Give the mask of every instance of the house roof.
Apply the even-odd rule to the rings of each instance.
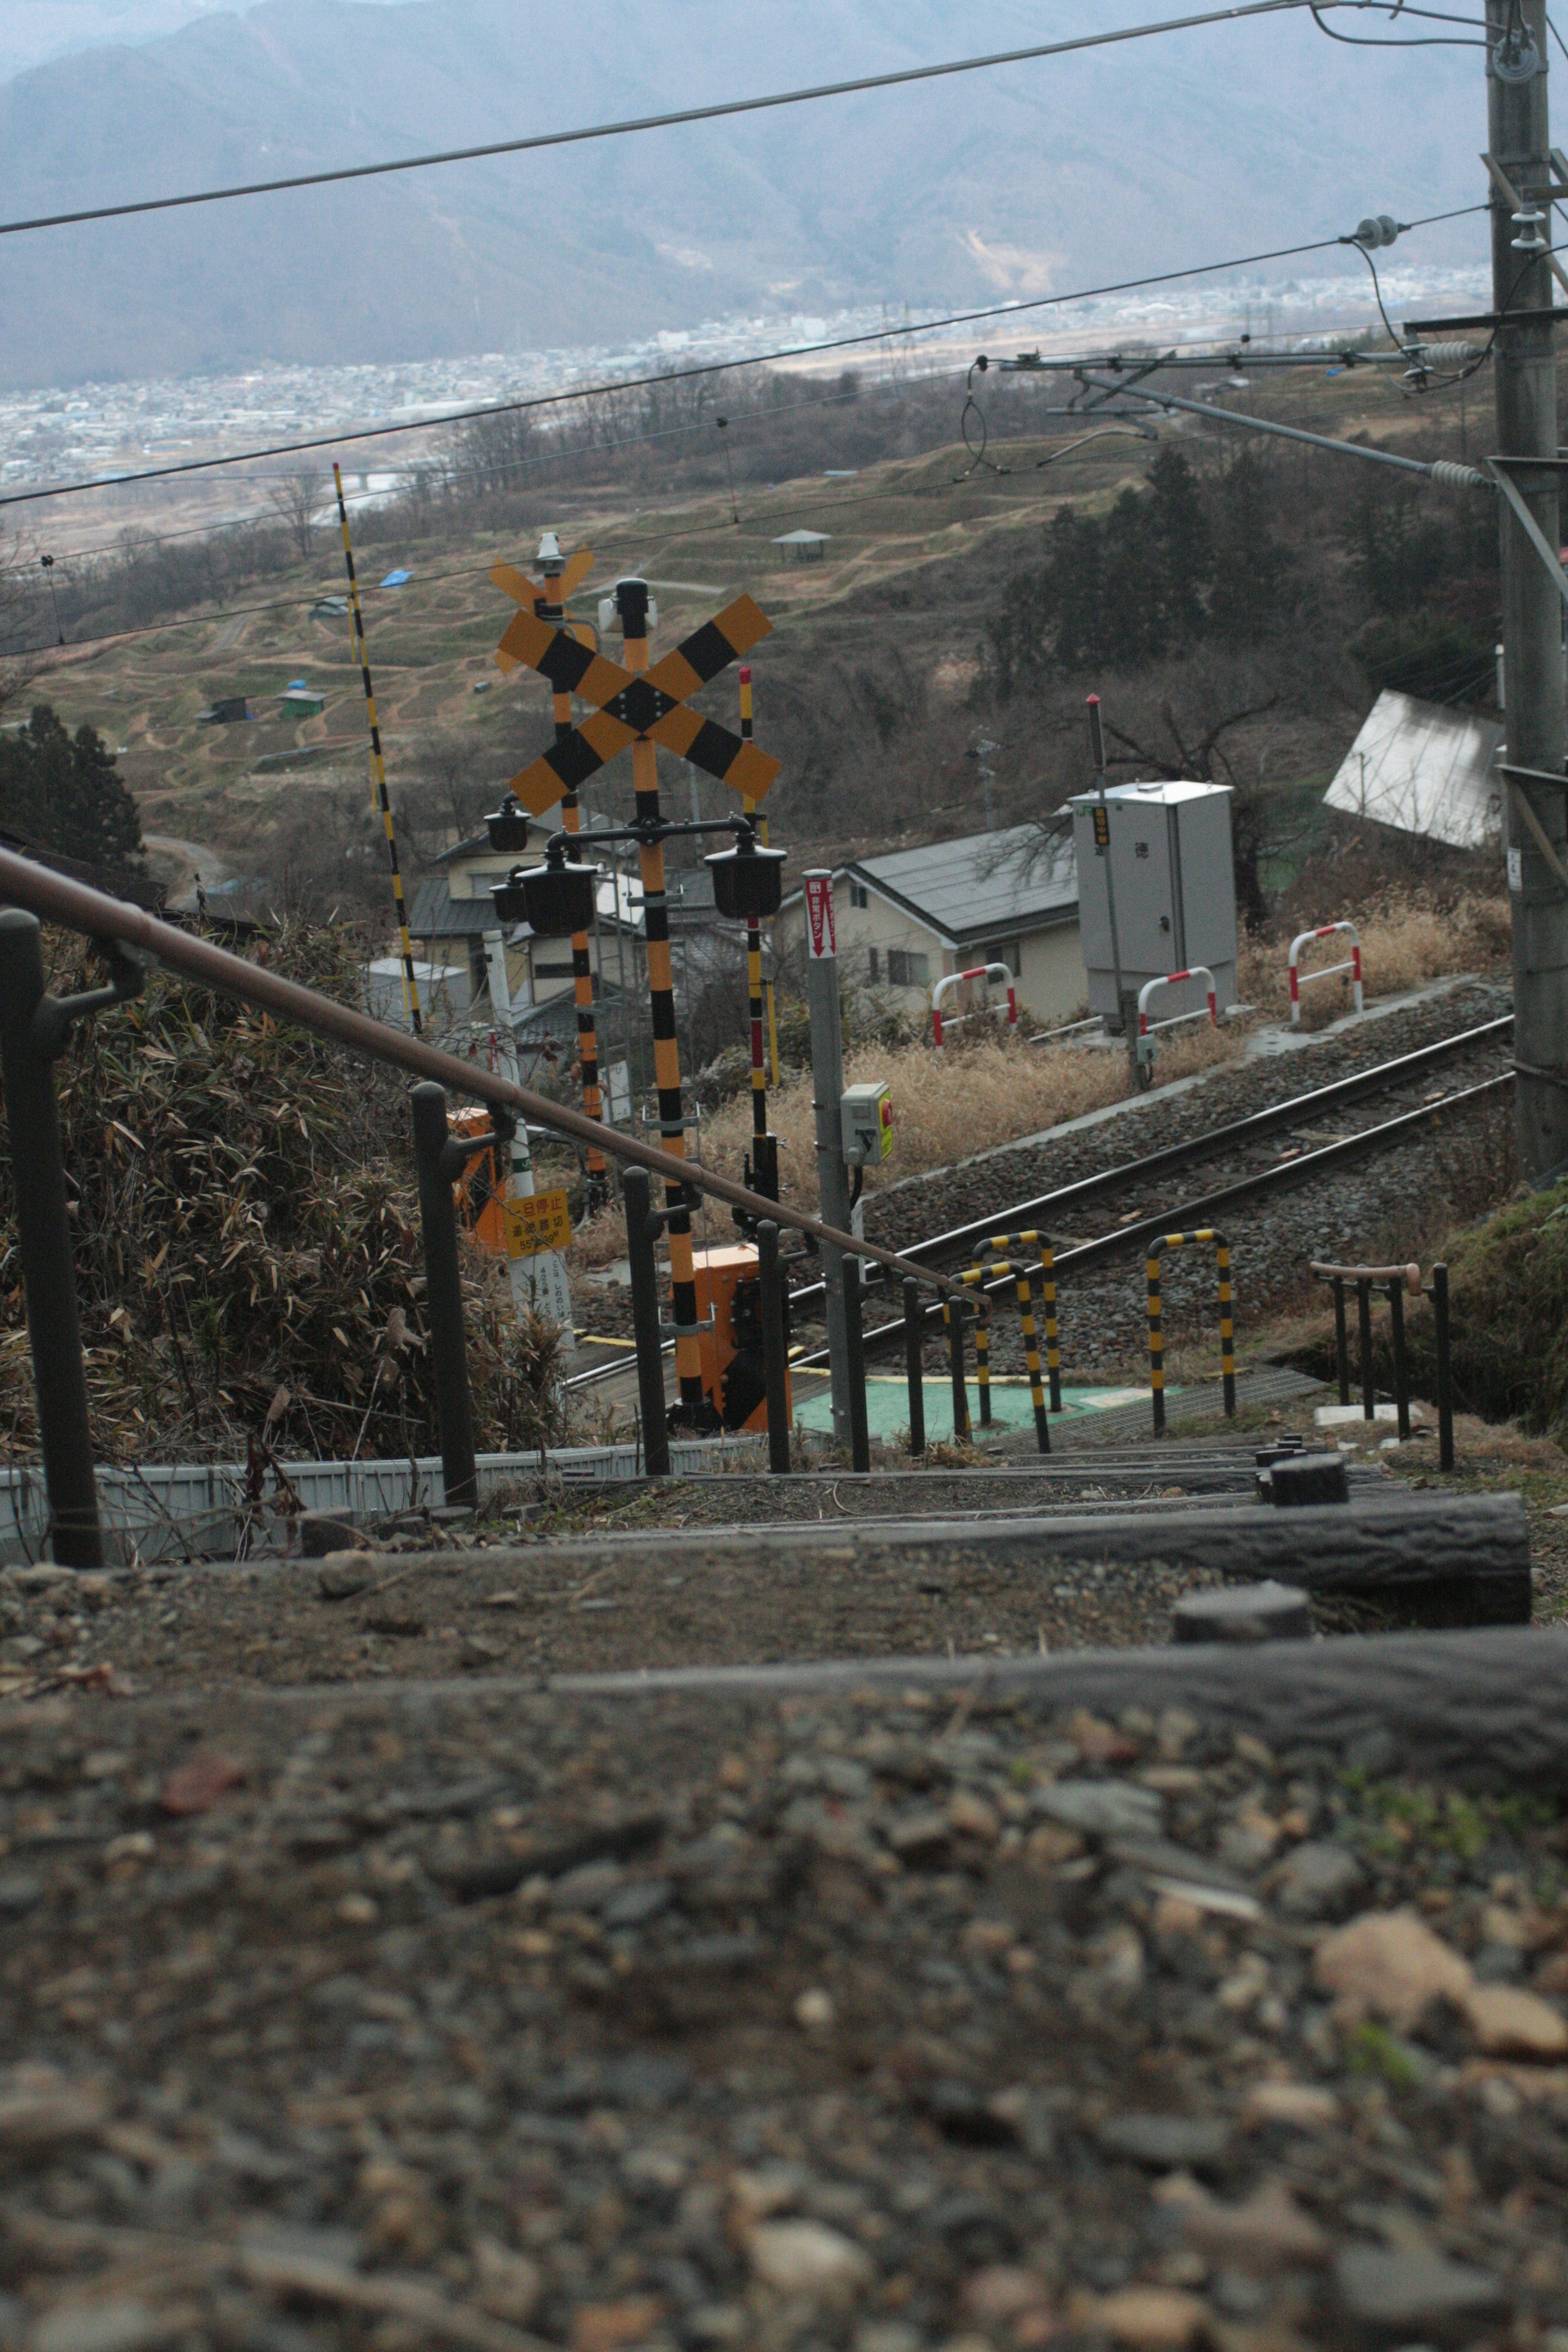
[[[774,538],[772,543],[780,546],[814,546],[826,543],[833,535],[819,531],[802,528]]]
[[[1047,840],[1034,824],[954,839],[854,862],[839,871],[875,891],[955,944],[1070,921],[1079,901],[1075,857],[1070,839]]]
[[[1325,795],[1325,806],[1457,847],[1478,849],[1496,845],[1501,834],[1503,781],[1493,764],[1505,731],[1498,722],[1384,689]]]
[[[409,906],[408,926],[412,938],[418,940],[461,937],[477,938],[500,924],[490,893],[466,899],[452,899],[443,877],[426,877],[416,885]]]

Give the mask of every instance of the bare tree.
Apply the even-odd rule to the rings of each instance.
[[[264,486],[269,506],[289,534],[300,556],[308,558],[312,551],[316,515],[325,488],[322,476],[303,472],[266,478]]]

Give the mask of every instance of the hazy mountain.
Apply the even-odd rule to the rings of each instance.
[[[0,381],[33,384],[296,360],[313,363],[611,341],[731,311],[818,310],[861,300],[960,302],[1034,292],[1329,234],[1384,207],[1409,215],[1479,199],[1486,100],[1479,52],[1357,50],[1324,40],[1305,15],[1187,32],[1097,53],[525,158],[0,241]],[[570,126],[1059,37],[1105,18],[1076,0],[994,0],[984,8],[911,0],[612,0],[573,13],[537,0],[268,0],[243,15],[215,8],[149,45],[96,47],[25,72],[0,89],[7,217]],[[1478,224],[1412,239],[1412,259],[1479,255]],[[121,0],[132,20],[175,0]],[[1117,0],[1116,17],[1136,22],[1149,0]]]

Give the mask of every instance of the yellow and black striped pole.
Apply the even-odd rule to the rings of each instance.
[[[777,1142],[768,1130],[764,1056],[764,1008],[760,917],[748,916],[747,933],[752,1132],[752,1154],[745,1169],[749,1187],[770,1199],[778,1200]],[[753,740],[752,672],[748,664],[739,669],[741,738],[746,743]],[[742,797],[743,814],[757,824],[757,802],[748,795]],[[767,828],[765,816],[760,823],[760,840],[766,846]]]
[[[370,731],[374,803],[383,822],[387,846],[412,1031],[421,1035],[423,1027],[413,953],[379,730],[341,468],[334,460],[333,474],[343,542],[356,653],[361,669]]]
[[[975,1303],[976,1322],[975,1339],[977,1385],[979,1393],[979,1421],[984,1428],[993,1424],[990,1386],[990,1316],[989,1300],[980,1295]]]
[[[602,1119],[592,960],[587,931],[572,934],[572,948],[578,1055],[584,1113],[596,1122]],[[535,607],[541,619],[558,626],[564,622],[564,608],[560,597],[560,580],[565,565],[553,538],[545,542],[554,551],[541,554],[546,600]],[[590,1216],[607,1204],[610,1193],[605,1154],[595,1146],[589,1146],[587,1156],[586,1208]],[[558,746],[573,733],[571,692],[555,686],[552,694],[555,740]],[[563,830],[572,836],[581,834],[581,817],[577,791],[570,786],[563,792],[561,803]]]
[[[661,1146],[675,1158],[686,1158],[686,1135],[677,1034],[662,841],[656,836],[640,842],[639,852]],[[703,1388],[689,1205],[684,1186],[670,1179],[666,1184],[666,1218],[669,1246],[679,1415],[687,1427],[704,1431],[716,1418]],[[648,668],[647,583],[631,577],[616,583],[616,595],[623,633],[626,670],[636,675]],[[651,828],[659,824],[660,814],[656,745],[644,734],[632,746],[637,820]]]
[[[1231,1255],[1227,1238],[1216,1229],[1202,1229],[1192,1233],[1163,1235],[1160,1251],[1214,1244],[1215,1247],[1222,1361],[1222,1393],[1226,1418],[1235,1418],[1237,1405]],[[1162,1313],[1160,1291],[1160,1254],[1156,1251],[1147,1259],[1151,1362],[1154,1433],[1160,1434],[1165,1426],[1164,1416]]]
[[[1146,1262],[1148,1297],[1147,1308],[1148,1318],[1153,1433],[1158,1436],[1163,1433],[1165,1425],[1163,1348],[1163,1311],[1161,1291],[1161,1265],[1159,1255],[1151,1254]],[[1168,1244],[1181,1238],[1166,1236]]]
[[[1222,1360],[1222,1382],[1225,1415],[1228,1418],[1236,1416],[1236,1383],[1234,1341],[1233,1301],[1230,1274],[1230,1253],[1228,1241],[1215,1231],[1216,1257]]]

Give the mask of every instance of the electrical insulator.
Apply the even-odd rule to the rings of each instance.
[[[1512,224],[1517,232],[1511,242],[1511,249],[1524,255],[1543,254],[1548,250],[1545,215],[1538,208],[1531,207],[1512,215]]]
[[[1392,246],[1400,235],[1402,225],[1391,215],[1366,216],[1360,222],[1350,241],[1372,249]]]

